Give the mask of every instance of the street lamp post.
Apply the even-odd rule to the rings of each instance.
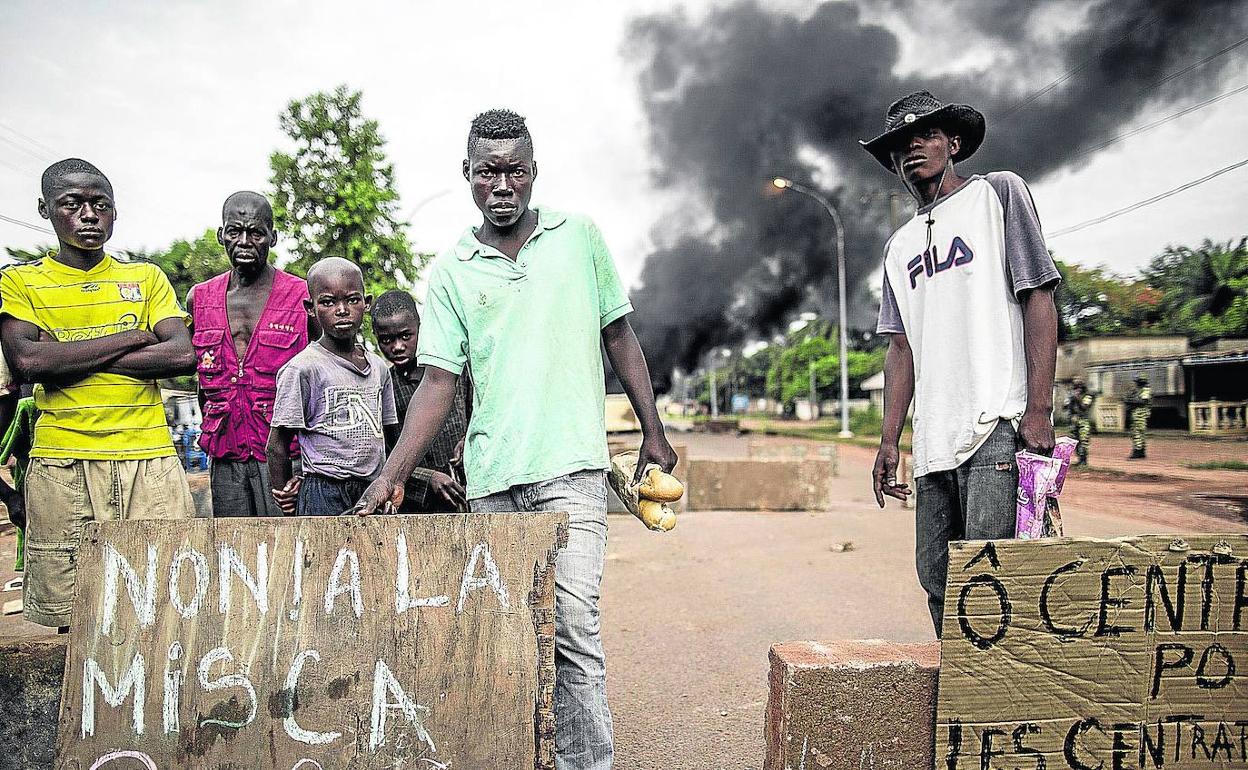
[[[843,438],[853,437],[853,433],[849,429],[848,405],[847,324],[844,229],[838,212],[827,198],[815,190],[783,177],[775,177],[772,181],[773,186],[781,190],[791,189],[814,199],[821,204],[833,220],[836,233],[835,237],[838,269],[839,317],[839,333],[841,430],[838,435]]]

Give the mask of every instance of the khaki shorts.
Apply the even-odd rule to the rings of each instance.
[[[26,620],[50,627],[69,626],[74,592],[77,549],[85,523],[139,519],[187,519],[193,517],[195,509],[186,477],[176,455],[143,460],[116,461],[32,458],[24,486],[28,520],[23,602]]]

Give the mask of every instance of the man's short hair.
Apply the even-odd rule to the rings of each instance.
[[[467,154],[471,157],[479,140],[486,139],[521,139],[532,148],[532,138],[526,125],[525,118],[511,110],[503,108],[488,110],[478,115],[473,119],[467,141]]]
[[[393,317],[404,312],[410,312],[418,323],[420,318],[418,308],[414,299],[408,292],[397,289],[392,289],[381,294],[374,302],[371,308],[371,315],[373,319]]]
[[[273,214],[271,205],[266,197],[253,191],[240,191],[232,194],[225,200],[222,206],[222,221],[226,219],[231,206],[239,206],[243,204],[252,204],[257,205],[270,228],[274,227]]]
[[[68,158],[52,164],[43,172],[41,180],[41,192],[45,201],[50,201],[54,194],[64,183],[66,177],[73,174],[88,174],[98,177],[103,183],[109,195],[113,196],[113,189],[110,181],[99,169],[92,164],[84,160],[76,158]]]

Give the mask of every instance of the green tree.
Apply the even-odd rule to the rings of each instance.
[[[1109,272],[1104,267],[1088,268],[1058,261],[1057,265],[1063,279],[1054,295],[1059,315],[1059,332],[1062,340],[1071,340],[1100,335],[1165,331],[1159,325],[1162,293],[1141,280],[1124,278]]]
[[[1195,249],[1186,246],[1170,247],[1153,259],[1143,274],[1146,283],[1161,293],[1161,311],[1168,330],[1200,337],[1248,336],[1248,236],[1237,241],[1218,243],[1206,239]]]
[[[343,256],[361,265],[368,291],[375,295],[401,284],[416,281],[426,256],[415,254],[407,238],[404,223],[397,218],[398,204],[393,167],[386,157],[384,143],[375,120],[366,119],[361,112],[361,94],[342,85],[332,92],[319,92],[290,103],[280,118],[280,126],[294,144],[293,155],[276,150],[270,158],[274,214],[278,230],[288,235],[293,270],[304,275],[312,263],[325,256]]]
[[[215,229],[208,229],[198,238],[192,241],[181,239],[174,241],[167,249],[160,251],[131,253],[130,257],[149,261],[159,266],[169,279],[179,300],[184,302],[190,288],[196,284],[230,270],[230,264],[223,248],[217,241]]]
[[[18,262],[29,262],[41,259],[51,252],[56,250],[57,246],[53,245],[44,244],[29,250],[11,247],[6,247],[5,250],[10,257]]]
[[[815,321],[788,335],[783,349],[772,357],[767,377],[767,390],[771,396],[787,405],[809,396],[811,367],[814,367],[816,395],[818,399],[840,398],[840,361],[836,327],[827,322]],[[878,347],[873,350],[847,350],[847,372],[851,392],[857,389],[863,380],[882,370],[886,348]]]

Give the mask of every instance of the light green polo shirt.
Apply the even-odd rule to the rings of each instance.
[[[432,264],[418,343],[418,363],[459,374],[467,364],[473,380],[473,409],[464,445],[468,498],[482,497],[518,485],[553,479],[579,470],[608,468],[605,422],[605,388],[600,329],[633,310],[598,227],[585,216],[564,214],[540,208],[537,227],[514,261],[476,239],[476,228],[467,230],[453,249],[438,256]]]

